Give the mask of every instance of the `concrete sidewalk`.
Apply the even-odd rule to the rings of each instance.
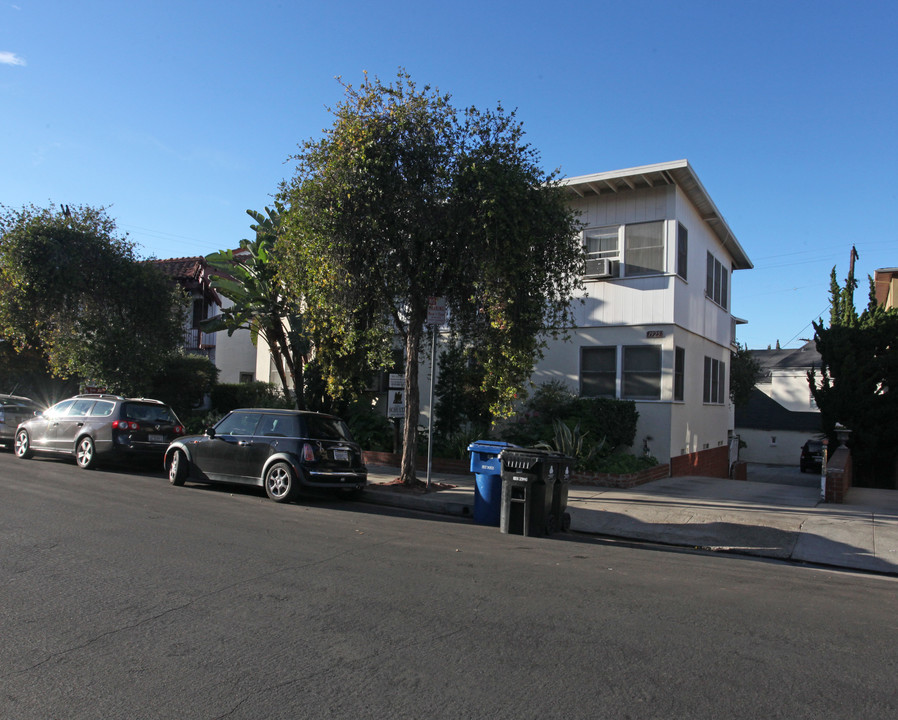
[[[763,482],[741,481],[699,477],[679,477],[657,480],[630,490],[569,485],[568,510],[571,516],[571,531],[729,552],[880,573],[898,574],[898,491],[852,488],[844,505],[820,503],[820,488]],[[369,486],[362,497],[367,502],[464,517],[473,517],[474,495],[474,475],[433,474],[430,492],[398,490],[389,486],[399,476],[396,468],[369,465]]]

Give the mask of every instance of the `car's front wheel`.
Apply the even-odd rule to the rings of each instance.
[[[76,461],[79,467],[83,469],[89,469],[94,467],[96,458],[95,447],[93,440],[88,435],[79,440],[76,446]]]
[[[276,462],[269,467],[264,476],[264,486],[268,497],[276,502],[287,502],[292,499],[295,493],[295,487],[296,483],[293,471],[287,463],[281,462]]]
[[[170,484],[181,487],[184,483],[187,475],[187,459],[184,453],[180,450],[174,450],[171,454],[168,463],[168,476]]]
[[[20,429],[15,436],[15,453],[18,458],[23,459],[31,458],[33,454],[31,448],[30,437],[26,429]]]

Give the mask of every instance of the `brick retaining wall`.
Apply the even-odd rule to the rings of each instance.
[[[723,478],[729,478],[729,447],[725,445],[719,447],[679,456],[671,459],[671,477],[692,476]]]

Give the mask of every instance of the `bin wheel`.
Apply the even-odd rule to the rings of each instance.
[[[558,531],[556,519],[555,515],[550,515],[546,521],[546,525],[545,529],[548,536]]]
[[[566,532],[570,530],[571,524],[571,518],[570,513],[564,512],[562,514],[561,523],[562,531]]]

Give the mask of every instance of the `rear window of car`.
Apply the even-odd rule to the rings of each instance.
[[[821,441],[807,441],[806,445],[808,452],[812,452],[812,453],[821,451],[823,446]]]
[[[342,440],[351,441],[352,439],[348,428],[342,420],[325,416],[307,415],[304,418],[308,438],[320,440]]]
[[[168,406],[161,404],[128,402],[123,404],[122,414],[125,419],[148,423],[173,424],[177,422],[173,412]]]

